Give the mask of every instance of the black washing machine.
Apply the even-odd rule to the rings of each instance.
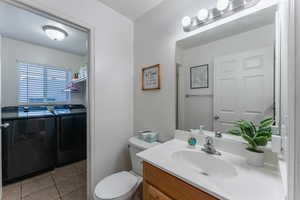
[[[4,184],[16,181],[46,171],[54,169],[55,165],[55,159],[56,127],[55,116],[48,110],[46,106],[31,106],[29,107],[7,107],[2,109],[2,124],[6,123],[8,126],[2,129],[2,166],[3,182]]]
[[[87,114],[85,106],[81,105],[55,105],[53,112],[56,116],[57,132],[57,166],[62,166],[74,162],[86,159],[87,155]]]

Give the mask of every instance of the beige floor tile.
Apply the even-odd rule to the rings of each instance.
[[[81,187],[81,188],[75,191],[64,196],[62,196],[62,200],[86,200],[87,198],[86,188],[85,187]]]
[[[54,186],[55,184],[52,177],[49,175],[42,175],[40,176],[39,176],[26,180],[22,182],[22,197],[24,197],[36,192],[37,192],[43,189],[47,188],[51,186]]]
[[[58,192],[55,186],[51,186],[51,187],[46,188],[37,192],[33,193],[29,195],[24,198],[21,199],[23,200],[55,200],[60,199],[59,193]]]
[[[36,181],[37,180],[47,177],[51,176],[51,172],[47,172],[49,173],[45,173],[40,175],[35,176],[31,178],[26,179],[21,182],[24,184],[31,183]]]
[[[86,172],[84,173],[82,173],[78,175],[79,177],[80,182],[84,185],[88,184],[87,183],[87,176]]]
[[[66,166],[59,168],[55,169],[52,173],[53,176],[56,184],[61,183],[59,182],[65,181],[75,176],[77,176],[77,169],[72,165],[68,165],[70,166]]]
[[[2,200],[20,200],[21,198],[21,184],[19,183],[14,184],[8,185],[3,187],[3,195],[2,193],[3,197]]]
[[[87,164],[86,160],[85,160],[78,162],[74,164],[74,165],[78,172],[78,173],[82,174],[80,173],[86,173],[87,169]]]
[[[72,192],[76,190],[84,185],[85,185],[83,181],[82,182],[79,176],[72,176],[74,177],[69,177],[69,178],[56,184],[56,185],[61,196],[65,195]]]
[[[71,199],[74,200],[86,200],[86,189],[87,179],[86,161],[81,161],[70,165],[55,169],[54,171],[47,173],[31,178],[24,180],[19,183],[14,184],[3,187],[3,200],[59,200],[61,195],[67,200]]]

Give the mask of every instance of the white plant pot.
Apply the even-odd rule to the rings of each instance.
[[[264,153],[259,153],[253,152],[246,150],[247,154],[247,162],[250,166],[251,165],[258,167],[263,167],[264,165]]]

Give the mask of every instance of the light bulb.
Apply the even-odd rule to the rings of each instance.
[[[187,16],[185,16],[182,20],[182,25],[183,27],[187,27],[191,25],[192,24],[192,20],[191,17]]]
[[[198,13],[197,17],[199,21],[203,21],[207,20],[209,16],[209,12],[208,9],[200,9]]]
[[[227,9],[228,8],[230,4],[229,0],[218,0],[217,3],[216,7],[219,11],[223,11]]]
[[[62,29],[60,29],[60,28],[48,25],[44,26],[43,25],[43,29],[46,34],[50,39],[60,41],[64,39],[68,36],[67,32]]]
[[[65,34],[56,30],[45,30],[45,32],[50,39],[60,41],[64,39],[65,39],[66,35],[65,37]]]

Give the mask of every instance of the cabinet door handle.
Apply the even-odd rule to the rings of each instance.
[[[8,128],[10,125],[10,123],[3,123],[5,124],[1,124],[0,127],[1,128]]]

